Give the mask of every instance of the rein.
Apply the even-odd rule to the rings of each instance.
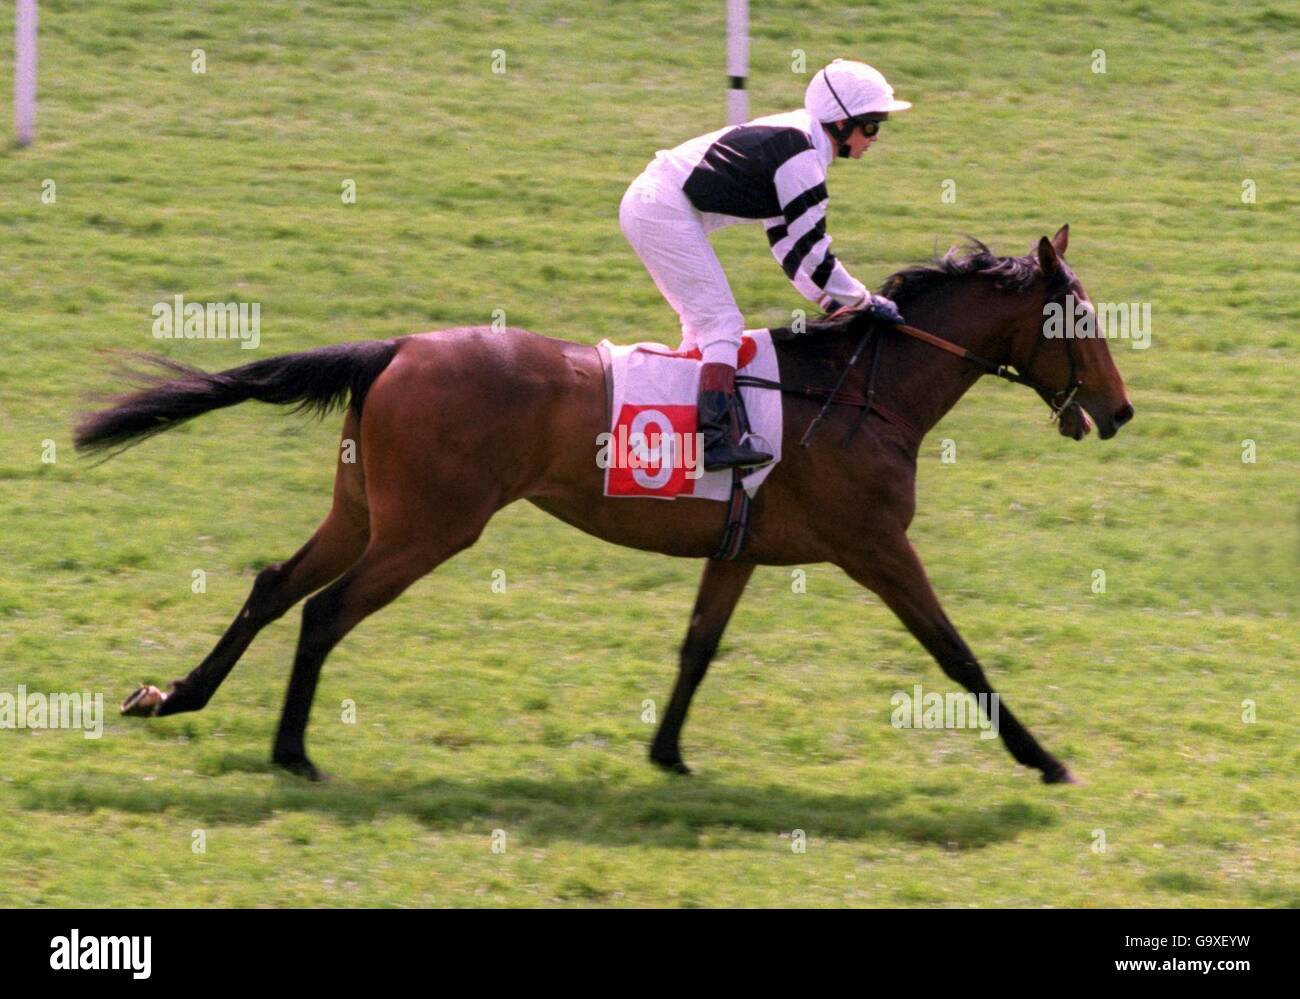
[[[1037,337],[1024,366],[997,363],[929,332],[906,324],[876,324],[869,328],[858,343],[833,388],[828,389],[811,386],[797,386],[752,376],[737,375],[736,385],[771,389],[812,399],[825,399],[823,407],[809,425],[800,441],[802,447],[809,447],[817,430],[825,420],[832,405],[838,404],[859,407],[862,412],[840,446],[847,447],[871,410],[910,433],[914,439],[920,436],[906,420],[874,401],[876,375],[881,348],[878,330],[891,329],[960,358],[1003,380],[1031,388],[1047,403],[1051,412],[1049,422],[1056,422],[1073,402],[1082,383],[1078,376],[1075,358],[1069,338],[1065,340],[1070,370],[1069,381],[1064,388],[1054,391],[1026,374],[1031,368],[1043,339]],[[875,339],[866,397],[842,391],[843,383],[874,335]]]
[[[1012,383],[1024,385],[1033,389],[1047,402],[1051,411],[1050,422],[1056,422],[1064,411],[1071,405],[1082,383],[1078,378],[1074,355],[1069,339],[1066,339],[1066,349],[1070,367],[1069,384],[1059,391],[1053,391],[1020,371],[1014,366],[998,364],[959,346],[923,330],[902,323],[892,327],[900,332],[973,363],[987,372]],[[1041,338],[1037,338],[1023,367],[1026,371],[1030,369],[1041,343]]]

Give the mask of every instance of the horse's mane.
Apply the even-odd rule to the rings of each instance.
[[[881,285],[880,293],[894,300],[906,316],[908,306],[920,298],[939,292],[959,278],[971,276],[987,276],[993,279],[997,288],[1009,291],[1026,291],[1041,274],[1036,255],[1032,253],[1018,257],[1006,257],[995,255],[984,242],[968,235],[966,243],[949,248],[945,253],[926,263],[909,266],[890,275]],[[858,314],[850,312],[832,319],[812,319],[807,324],[807,332],[817,337],[846,331],[855,325]],[[775,340],[798,340],[788,329],[772,330]]]
[[[1032,254],[1020,257],[1002,257],[995,254],[980,240],[968,236],[965,246],[953,246],[941,256],[927,263],[908,267],[894,273],[881,286],[880,293],[894,300],[902,308],[923,295],[934,292],[955,278],[977,275],[992,277],[999,289],[1011,291],[1026,291],[1041,273],[1036,259]]]

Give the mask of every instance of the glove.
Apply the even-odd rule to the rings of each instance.
[[[866,313],[877,321],[897,325],[904,324],[904,319],[895,302],[887,297],[872,294],[865,309]]]
[[[846,307],[862,308],[870,301],[871,296],[869,292],[866,296],[849,302],[841,302],[824,294],[818,302],[823,311],[823,318],[828,317]]]

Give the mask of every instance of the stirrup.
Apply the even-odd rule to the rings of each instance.
[[[702,456],[704,471],[709,472],[733,468],[752,471],[764,467],[773,461],[773,455],[758,450],[744,442],[735,444],[724,443],[705,450]]]

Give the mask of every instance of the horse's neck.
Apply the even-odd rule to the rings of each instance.
[[[876,349],[883,350],[876,385],[876,397],[904,419],[923,437],[947,414],[978,379],[982,372],[976,365],[939,348],[891,330],[881,338]],[[907,314],[907,323],[985,357],[994,358],[1001,352],[993,329],[1000,319],[976,308],[963,311],[962,302],[954,297],[944,309],[919,307]]]

